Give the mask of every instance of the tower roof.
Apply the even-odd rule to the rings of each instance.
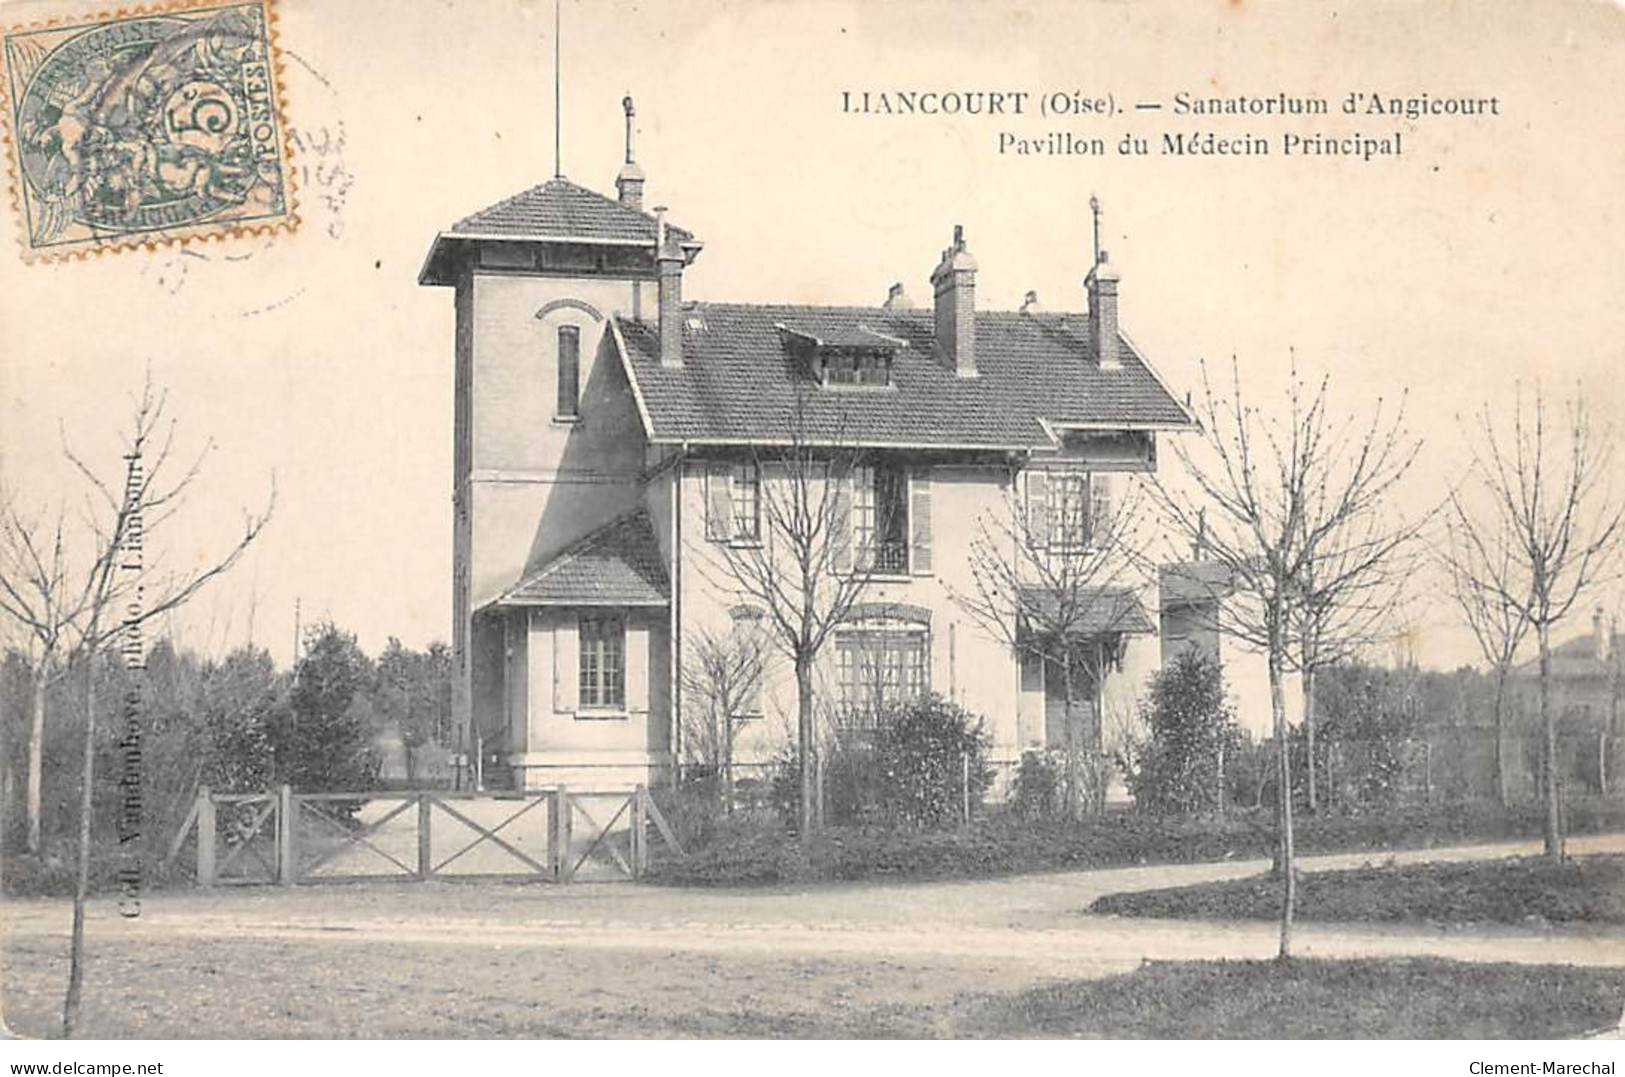
[[[658,236],[655,217],[559,176],[462,218],[436,237],[419,278],[420,284],[451,285],[451,251],[461,243],[472,240],[559,242],[596,245],[653,247]],[[702,246],[692,233],[667,222],[668,236],[692,259]]]

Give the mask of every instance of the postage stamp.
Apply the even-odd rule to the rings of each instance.
[[[55,21],[5,30],[1,36],[3,137],[23,256],[28,260],[81,257],[92,252],[293,229],[298,221],[273,0],[213,4],[179,1],[85,19]]]

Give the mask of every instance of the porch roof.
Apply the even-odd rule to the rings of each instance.
[[[648,512],[640,510],[611,521],[526,575],[486,607],[582,606],[667,606],[669,599],[669,582]]]
[[[1072,621],[1068,634],[1077,639],[1110,634],[1155,634],[1157,630],[1135,592],[1127,587],[1103,586],[1081,589],[1072,604],[1074,608],[1070,617],[1065,617],[1060,598],[1053,590],[1034,587],[1021,590],[1021,610],[1035,610],[1051,627],[1063,619]]]

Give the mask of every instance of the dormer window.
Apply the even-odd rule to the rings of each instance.
[[[886,388],[893,385],[893,364],[896,351],[907,346],[905,341],[878,333],[860,324],[850,329],[802,329],[780,323],[779,327],[787,348],[807,377],[827,387]]]
[[[886,386],[890,384],[891,356],[884,352],[840,351],[831,350],[823,359],[823,379],[826,385]]]

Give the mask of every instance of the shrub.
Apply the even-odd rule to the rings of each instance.
[[[875,739],[876,788],[879,809],[889,819],[932,828],[961,821],[967,796],[972,806],[979,805],[993,777],[985,759],[989,741],[980,719],[958,705],[934,694],[894,707],[881,717]]]
[[[1220,757],[1223,752],[1234,752],[1241,740],[1230,707],[1226,701],[1221,670],[1217,662],[1199,649],[1186,649],[1152,678],[1149,697],[1141,710],[1152,738],[1129,743],[1126,774],[1129,791],[1140,809],[1184,814],[1215,809],[1220,804]]]
[[[1023,753],[1013,784],[1009,808],[1022,819],[1046,819],[1055,817],[1061,813],[1061,766],[1053,754],[1030,749]]]

